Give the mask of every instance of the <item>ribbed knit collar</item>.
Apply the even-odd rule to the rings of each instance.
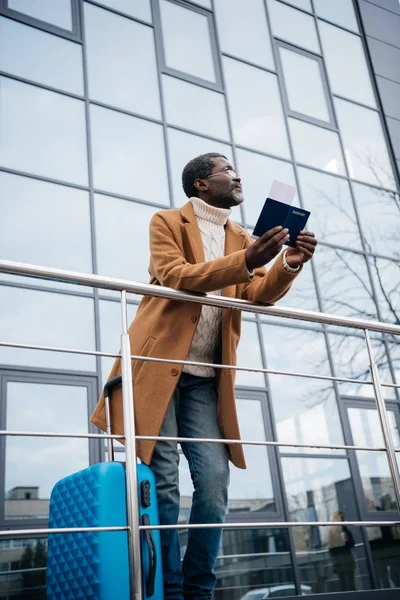
[[[212,206],[197,197],[191,197],[190,200],[193,206],[194,212],[197,217],[221,226],[225,225],[231,213],[231,209],[224,209]]]

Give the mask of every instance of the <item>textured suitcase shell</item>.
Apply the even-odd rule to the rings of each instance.
[[[119,532],[87,532],[49,535],[47,561],[47,600],[130,600],[129,564],[128,557],[128,531]],[[76,527],[106,527],[127,525],[125,468],[121,463],[111,462],[97,464],[60,480],[53,488],[50,501],[49,528]],[[143,595],[145,599],[163,600],[160,534],[155,529],[152,533],[157,557],[154,591],[153,595],[147,596],[146,583],[149,571],[149,553],[144,534],[141,534],[143,584]],[[151,524],[158,524],[158,513],[155,482],[154,476],[150,468],[142,464],[137,466],[140,501],[140,483],[146,479],[150,484],[151,504],[147,509],[140,504],[140,515],[141,523],[143,514],[148,515]]]

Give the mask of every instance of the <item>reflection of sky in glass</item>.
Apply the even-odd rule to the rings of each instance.
[[[53,87],[79,95],[83,95],[83,81],[82,48],[80,44],[76,43],[6,18],[0,18],[0,70]]]
[[[101,351],[113,353],[120,351],[121,344],[120,339],[122,329],[121,318],[121,308],[119,302],[100,300],[99,305],[100,331],[100,345]],[[101,357],[102,382],[105,383],[110,372],[115,359],[113,358]],[[127,304],[128,323],[131,323],[136,313],[137,305]]]
[[[15,10],[32,17],[65,29],[72,30],[72,13],[71,0],[59,0],[55,3],[54,0],[42,0],[34,2],[31,0],[8,0],[7,4],[9,9]]]
[[[332,92],[341,96],[375,107],[376,103],[374,96],[369,73],[361,39],[359,36],[349,33],[327,23],[319,21],[319,26],[324,53],[325,62],[327,67]]]
[[[169,205],[168,189],[163,129],[161,125],[130,116],[97,106],[91,105],[91,116],[94,184],[99,189],[165,205]]]
[[[89,86],[89,95],[91,99],[95,100],[133,112],[160,119],[161,115],[153,29],[149,27],[91,5],[84,3]],[[107,45],[103,42],[107,38]]]
[[[83,387],[17,382],[9,382],[7,388],[7,429],[12,430],[65,433],[69,432],[84,433],[88,432],[87,409],[87,389]],[[39,486],[39,498],[48,499],[53,485],[62,477],[88,466],[88,441],[84,439],[60,438],[45,438],[13,437],[6,440],[6,478],[5,487],[6,493],[16,486]]]
[[[0,305],[2,309],[0,317],[0,339],[5,342],[41,345],[87,350],[95,350],[95,344],[93,303],[91,299],[62,294],[0,286]],[[0,363],[22,365],[30,367],[40,367],[81,371],[85,370],[96,371],[95,357],[76,354],[53,353],[49,351],[29,350],[13,348],[0,347]]]
[[[269,378],[274,415],[276,420],[279,441],[290,443],[339,444],[343,443],[342,435],[337,406],[332,384],[327,381],[271,374]],[[330,371],[324,336],[321,332],[287,328],[270,325],[263,325],[263,338],[268,368],[308,374],[329,375]],[[296,448],[284,448],[282,452],[300,452]],[[301,452],[318,452],[306,449]]]
[[[2,109],[0,113],[0,127],[2,138],[0,149],[0,164],[5,167],[86,186],[88,181],[85,115],[85,102],[4,77],[0,77],[0,100]]]
[[[163,84],[164,99],[166,114],[166,119],[168,123],[196,131],[200,133],[229,141],[229,133],[225,101],[224,95],[197,85],[192,84],[164,74],[162,78]]]
[[[336,98],[335,103],[339,125],[342,135],[344,150],[350,176],[355,179],[376,185],[395,189],[395,182],[387,147],[383,133],[379,113],[370,109]]]
[[[289,127],[294,149],[295,158],[298,163],[303,163],[329,172],[345,175],[345,169],[338,136],[336,132],[313,125],[297,119],[288,118]]]
[[[353,183],[353,188],[358,209],[359,216],[367,249],[375,253],[400,258],[400,205],[398,195],[392,192],[381,190],[357,183]]]
[[[376,258],[367,257],[371,267],[372,275],[378,300],[382,320],[399,324],[400,308],[400,266],[399,262]]]
[[[372,297],[371,287],[364,257],[353,253],[323,246],[319,246],[313,259],[317,274],[324,312],[353,317],[376,319],[376,307]]]
[[[360,249],[361,242],[348,182],[343,179],[304,168],[299,168],[299,172],[303,204],[311,213],[307,227],[316,234],[318,240],[334,244]]]
[[[166,0],[160,0],[160,7],[165,58],[166,66],[212,82],[216,81],[215,69],[213,60],[208,18],[204,15]]]
[[[288,158],[290,155],[277,79],[275,75],[226,57],[223,60],[225,80],[232,123],[233,135],[236,143],[247,147]]]
[[[132,0],[97,0],[99,4],[101,4],[145,21],[151,23],[152,21],[151,9],[150,0],[141,0],[137,2],[132,2]]]
[[[328,20],[358,32],[358,26],[353,4],[352,0],[335,0],[335,3],[324,0],[314,0],[314,6],[316,14],[321,17],[325,18]]]
[[[270,17],[273,34],[277,37],[301,47],[303,47],[318,54],[320,53],[319,45],[314,18],[274,0],[268,0],[268,9]]]
[[[354,337],[349,335],[343,336],[339,335],[329,334],[329,339],[336,376],[361,380],[359,381],[371,380],[367,347],[364,339],[359,337]],[[377,363],[380,376],[382,381],[391,382],[391,377],[388,366],[388,360],[383,342],[378,339],[372,339],[371,341],[374,357]],[[374,397],[374,390],[372,385],[367,385],[348,383],[338,383],[340,394],[355,396]],[[394,397],[394,392],[393,388],[383,388],[384,396],[389,399]]]
[[[221,50],[226,53],[270,69],[274,69],[274,62],[266,18],[265,7],[263,0],[254,0],[250,3],[239,0],[215,0],[215,9]],[[247,35],[242,35],[245,30]]]

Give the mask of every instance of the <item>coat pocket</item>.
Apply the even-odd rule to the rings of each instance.
[[[144,343],[141,349],[137,354],[137,355],[145,357],[149,356],[152,348],[156,340],[153,336],[149,336]],[[146,361],[136,359],[133,363],[133,370],[132,368],[133,376],[133,380],[136,381]]]

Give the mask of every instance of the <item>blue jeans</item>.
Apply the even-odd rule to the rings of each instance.
[[[218,554],[222,532],[220,528],[210,529],[189,529],[187,547],[181,566],[179,535],[179,530],[161,530],[161,537],[165,600],[209,600],[216,582],[214,564]],[[225,444],[213,443],[184,442],[180,445],[188,462],[194,489],[189,523],[223,523],[227,507],[229,476],[228,452]],[[161,436],[200,438],[221,438],[217,417],[217,395],[215,378],[198,377],[183,373],[180,378],[169,406],[160,432]],[[160,524],[177,524],[179,512],[179,455],[176,442],[157,442],[150,466],[156,476],[160,520]]]

